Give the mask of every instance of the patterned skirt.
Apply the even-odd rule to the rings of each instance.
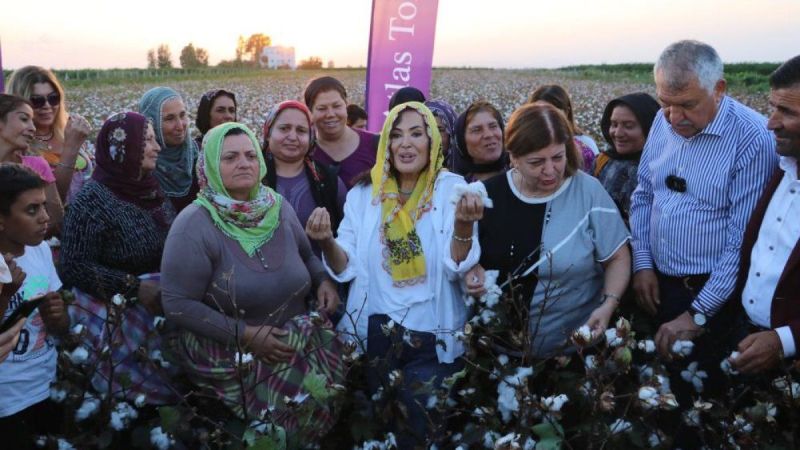
[[[80,344],[88,350],[89,357],[83,364],[90,372],[93,387],[100,393],[108,393],[110,388],[114,396],[134,401],[139,395],[144,394],[148,405],[176,404],[180,399],[180,389],[172,380],[180,373],[178,365],[170,355],[168,342],[171,336],[158,330],[154,323],[155,317],[141,304],[116,306],[74,288],[75,299],[68,308],[72,326],[82,324]],[[159,274],[140,275],[140,279],[159,279]]]
[[[251,361],[240,363],[236,348],[187,331],[181,332],[179,357],[183,360],[185,374],[205,395],[209,395],[223,402],[238,416],[249,421],[261,421],[281,426],[289,433],[301,433],[311,439],[319,439],[334,425],[337,417],[337,396],[339,386],[345,378],[345,366],[342,359],[341,342],[329,321],[320,324],[307,315],[300,315],[289,320],[282,328],[289,332],[282,340],[295,350],[292,358],[287,362],[273,364],[256,358]]]

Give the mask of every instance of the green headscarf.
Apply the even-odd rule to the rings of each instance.
[[[279,220],[282,198],[277,192],[259,182],[250,191],[248,200],[240,201],[232,198],[224,186],[220,173],[220,159],[222,154],[224,137],[233,129],[242,129],[252,143],[259,162],[259,180],[264,178],[267,169],[256,137],[250,129],[239,123],[229,122],[211,129],[205,136],[203,143],[203,149],[197,164],[197,172],[200,191],[197,198],[194,202],[208,210],[214,223],[224,234],[238,242],[249,256],[270,240],[279,224]]]

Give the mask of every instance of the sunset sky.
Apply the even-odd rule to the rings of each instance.
[[[561,0],[553,1],[513,0],[440,0],[434,56],[435,66],[530,67],[557,67],[566,65],[654,61],[660,51],[672,41],[687,38],[702,39],[715,47],[725,62],[758,61],[782,61],[800,53],[800,0],[615,0]],[[176,66],[181,48],[189,42],[208,50],[211,64],[234,57],[237,36],[261,32],[271,36],[273,44],[295,46],[297,60],[319,55],[323,61],[334,60],[337,67],[366,65],[371,0],[324,0],[195,2],[143,0],[131,3],[102,0],[43,0],[35,3],[5,2],[0,17],[0,38],[3,67],[12,68],[33,64],[56,68],[80,68],[145,67],[147,50],[165,42],[170,45]]]

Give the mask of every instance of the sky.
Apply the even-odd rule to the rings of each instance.
[[[800,53],[800,0],[439,0],[433,66],[462,66],[508,68],[552,68],[570,65],[635,62],[652,62],[669,43],[690,37],[714,45],[724,62],[780,62]],[[297,61],[316,55],[326,62],[332,59],[337,67],[366,65],[372,0],[266,0],[229,0],[222,2],[143,0],[128,4],[110,0],[41,0],[35,3],[5,2],[0,17],[0,41],[3,67],[10,69],[32,64],[59,69],[145,67],[147,50],[165,42],[170,46],[175,66],[182,47],[189,43],[208,50],[211,64],[234,58],[237,36],[263,32],[271,37],[273,45],[295,46]]]

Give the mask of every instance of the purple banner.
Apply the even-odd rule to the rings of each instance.
[[[438,0],[373,0],[372,16],[365,97],[368,116],[368,130],[375,132],[379,132],[388,113],[387,109],[391,96],[399,89],[406,86],[412,86],[420,90],[428,97],[430,85]]]
[[[5,88],[4,83],[5,82],[4,77],[4,73],[2,63],[2,49],[1,40],[0,42],[0,93],[1,93],[5,92]]]

